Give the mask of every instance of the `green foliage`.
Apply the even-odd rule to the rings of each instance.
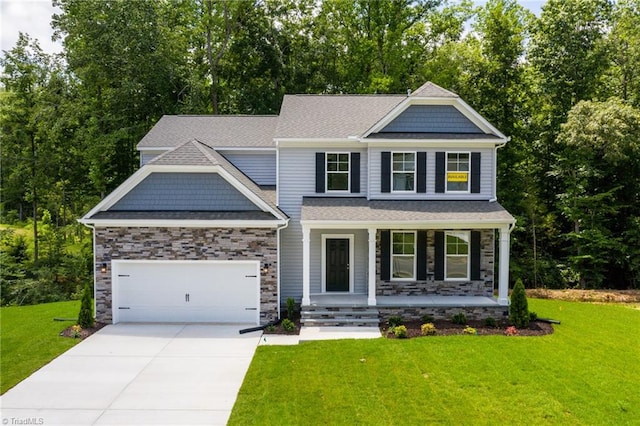
[[[467,321],[467,318],[465,314],[461,312],[458,313],[453,315],[451,319],[451,320],[454,324],[465,325],[466,325]]]
[[[92,304],[92,291],[90,286],[86,283],[83,293],[81,301],[81,305],[78,318],[78,324],[83,328],[92,328],[94,324],[94,320]]]
[[[398,338],[406,338],[407,336],[407,330],[406,326],[402,325],[399,325],[392,328],[393,332],[394,335]]]
[[[295,323],[287,318],[282,321],[282,326],[285,331],[293,331],[295,328]]]
[[[463,331],[464,334],[475,335],[477,335],[477,329],[469,326],[466,326]]]
[[[536,321],[538,318],[538,316],[536,312],[529,311],[529,318],[530,322]]]
[[[430,323],[425,323],[421,325],[421,334],[426,336],[429,335],[435,335],[437,334],[437,330],[434,324],[429,322]]]
[[[392,316],[388,318],[388,321],[387,321],[390,327],[394,327],[405,324],[404,323],[404,321],[402,317],[398,316]]]
[[[517,328],[527,328],[529,324],[530,318],[528,308],[528,303],[527,298],[522,280],[518,279],[515,284],[511,295],[511,302],[509,312],[509,318],[511,323]]]
[[[495,318],[491,317],[487,317],[484,321],[484,325],[487,327],[491,327],[493,328],[497,327],[497,322]]]
[[[434,322],[434,318],[432,315],[426,314],[421,317],[421,321],[423,324],[426,323],[432,323]]]
[[[287,314],[287,318],[291,321],[294,321],[295,307],[295,300],[290,297],[286,299]]]

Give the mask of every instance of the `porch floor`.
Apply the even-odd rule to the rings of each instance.
[[[427,295],[423,296],[377,296],[376,299],[378,307],[477,307],[498,306],[497,299],[492,297],[474,296],[450,296]],[[368,306],[366,294],[316,294],[310,296],[311,306],[322,307],[364,307]]]

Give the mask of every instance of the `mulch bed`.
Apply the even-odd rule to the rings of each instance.
[[[108,324],[96,322],[92,328],[83,329],[79,332],[79,336],[76,336],[75,332],[72,327],[74,326],[70,326],[63,330],[59,335],[63,337],[76,338],[81,339],[81,340],[86,338],[98,331],[102,328]]]
[[[449,321],[433,321],[437,331],[436,336],[459,335],[464,335],[464,330],[467,325],[476,329],[478,335],[504,335],[508,324],[506,323],[500,324],[496,327],[486,327],[483,321],[468,321],[468,324],[464,325],[455,324]],[[544,322],[536,321],[530,323],[529,329],[518,329],[518,336],[538,336],[550,334],[554,331],[552,325]],[[407,329],[407,338],[424,337],[421,332],[421,327],[422,323],[418,321],[413,321],[404,323]],[[389,326],[386,324],[380,328],[383,335],[389,338],[393,339],[397,338],[394,333],[389,333]]]

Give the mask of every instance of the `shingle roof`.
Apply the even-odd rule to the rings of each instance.
[[[431,82],[427,82],[412,93],[410,96],[415,97],[437,97],[454,98],[458,98],[458,95],[439,86]]]
[[[367,200],[363,198],[348,198],[304,197],[301,215],[301,220],[306,221],[387,222],[428,222],[432,221],[443,222],[463,222],[511,223],[516,220],[497,202],[481,201],[397,200]]]
[[[371,133],[367,138],[370,139],[404,139],[439,140],[464,140],[473,139],[500,140],[501,138],[494,134],[478,133],[410,133],[388,132]]]
[[[145,149],[175,147],[194,138],[212,147],[220,148],[225,147],[249,147],[272,148],[276,146],[273,140],[275,130],[278,120],[278,116],[220,116],[164,115],[156,124],[142,139],[138,144],[138,149]]]
[[[130,211],[101,211],[92,216],[92,219],[107,220],[235,220],[274,220],[274,216],[271,213],[259,211],[241,211],[239,212],[227,211]]]
[[[385,116],[402,101],[406,99],[406,95],[285,95],[283,102],[280,117],[275,134],[275,138],[346,138],[350,136],[358,136],[362,134]]]

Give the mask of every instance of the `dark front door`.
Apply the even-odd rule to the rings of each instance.
[[[345,238],[334,238],[326,240],[326,292],[347,292],[350,290],[349,281],[349,239]]]

